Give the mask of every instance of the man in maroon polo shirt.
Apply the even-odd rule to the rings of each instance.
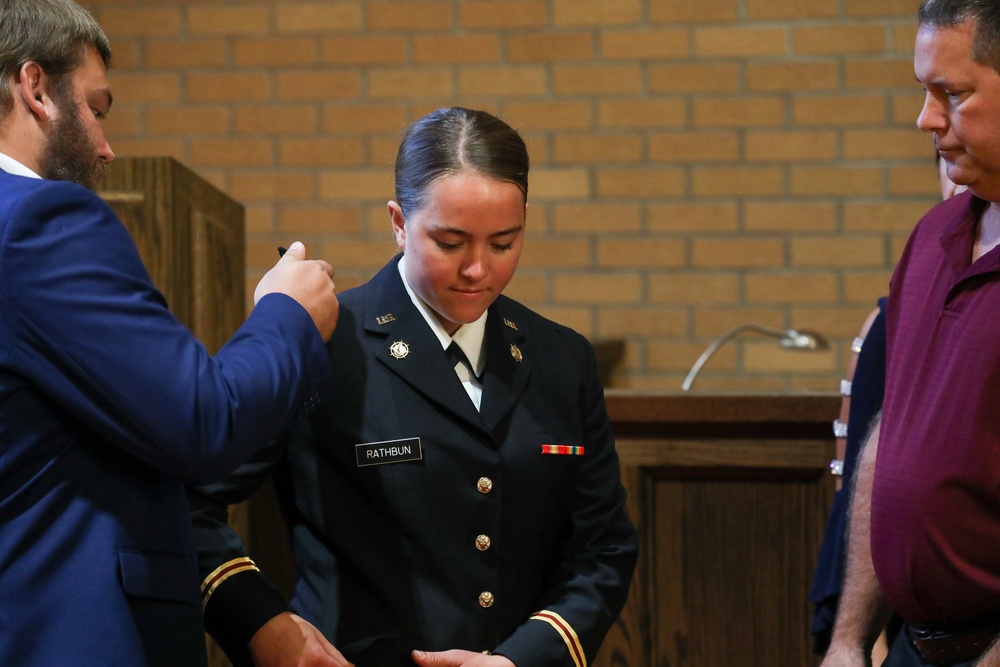
[[[920,9],[914,61],[916,77],[927,92],[917,125],[931,134],[951,180],[970,190],[933,208],[916,226],[892,279],[887,312],[887,377],[882,419],[874,428],[859,463],[852,506],[847,579],[825,667],[870,664],[870,649],[891,608],[907,622],[882,665],[889,667],[936,665],[989,667],[1000,665],[1000,550],[1000,247],[1000,37],[1000,3],[996,0],[925,0]]]

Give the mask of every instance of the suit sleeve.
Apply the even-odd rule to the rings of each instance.
[[[593,349],[580,335],[572,333],[579,343],[572,347],[580,351],[576,366],[586,369],[577,398],[583,421],[585,455],[575,482],[573,508],[557,551],[548,567],[546,589],[537,601],[535,613],[493,652],[510,658],[518,667],[551,666],[584,667],[592,661],[612,624],[624,606],[638,555],[638,535],[625,510],[625,491],[620,481],[620,468],[602,389],[598,380]]]
[[[206,631],[212,636],[236,667],[252,667],[247,646],[256,631],[273,617],[291,609],[283,595],[263,574],[249,555],[241,539],[228,524],[228,506],[245,501],[275,469],[284,470],[283,459],[286,449],[286,437],[282,436],[271,443],[224,481],[196,487],[187,487],[199,573]],[[284,535],[275,535],[274,539],[284,539]]]
[[[0,320],[5,331],[6,367],[23,377],[92,432],[163,473],[191,483],[222,478],[269,440],[320,390],[330,373],[325,347],[307,312],[289,296],[265,296],[231,340],[213,357],[168,310],[162,296],[155,289],[124,226],[96,195],[75,184],[42,181],[32,185],[0,224]]]

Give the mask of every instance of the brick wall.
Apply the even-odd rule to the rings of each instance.
[[[726,346],[708,363],[695,386],[706,389],[833,389],[846,364],[849,343],[886,285],[908,231],[937,195],[931,141],[913,125],[922,99],[911,68],[916,0],[107,0],[88,0],[112,39],[117,64],[111,76],[116,102],[106,128],[118,155],[172,155],[248,206],[248,289],[276,258],[275,246],[299,239],[334,264],[341,290],[364,281],[395,252],[384,204],[392,197],[392,163],[403,126],[437,106],[457,104],[493,110],[523,132],[533,159],[526,252],[508,294],[595,339],[624,338],[628,345],[615,384],[640,389],[676,389],[694,360],[712,340],[738,323],[816,329],[833,341],[829,352],[784,352],[773,341],[749,334]]]

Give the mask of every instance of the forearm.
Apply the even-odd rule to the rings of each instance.
[[[879,418],[875,424],[860,457],[856,471],[852,498],[849,529],[846,576],[828,656],[852,654],[868,656],[890,613],[880,590],[873,567],[870,544],[870,516],[872,485],[878,444]]]
[[[976,667],[1000,667],[1000,640],[996,640],[992,645],[988,651],[976,662]]]

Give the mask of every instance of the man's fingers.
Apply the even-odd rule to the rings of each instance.
[[[279,260],[279,264],[283,261],[301,260],[305,259],[306,255],[305,245],[298,241],[294,241],[288,248]]]

